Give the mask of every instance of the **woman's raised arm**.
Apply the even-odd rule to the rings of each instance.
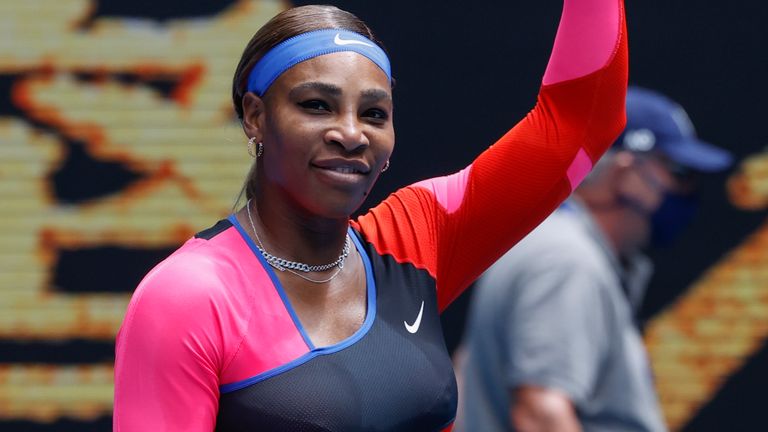
[[[408,262],[429,272],[437,281],[439,308],[443,309],[486,268],[550,214],[576,187],[623,129],[625,122],[625,96],[627,84],[627,42],[623,0],[565,0],[563,12],[552,53],[534,109],[521,121],[465,169],[455,174],[423,181],[398,191],[356,221],[355,227],[362,231],[379,253],[392,255],[400,262]]]

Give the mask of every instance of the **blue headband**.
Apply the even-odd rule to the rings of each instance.
[[[262,96],[274,81],[285,71],[299,63],[315,57],[336,52],[351,51],[365,56],[381,68],[391,83],[391,71],[388,57],[380,47],[366,37],[354,32],[338,29],[323,29],[304,33],[285,40],[274,47],[263,56],[253,68],[249,76],[247,90]]]

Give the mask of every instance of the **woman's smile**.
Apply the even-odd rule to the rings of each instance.
[[[367,182],[367,177],[371,170],[369,165],[365,161],[341,158],[329,158],[315,161],[310,165],[319,175],[321,180],[333,186],[356,186],[363,182]]]

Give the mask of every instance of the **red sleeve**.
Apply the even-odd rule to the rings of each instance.
[[[554,48],[535,107],[526,117],[465,169],[453,175],[419,182],[396,192],[355,222],[355,227],[362,232],[379,253],[392,255],[398,262],[408,262],[427,271],[436,279],[439,305],[441,311],[493,262],[537,225],[569,195],[620,133],[625,123],[625,97],[627,82],[627,45],[623,0],[566,0]]]

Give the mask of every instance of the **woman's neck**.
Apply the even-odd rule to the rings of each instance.
[[[249,233],[254,237],[254,241],[261,241],[264,249],[270,253],[284,259],[314,265],[325,264],[336,260],[344,247],[348,225],[348,218],[325,218],[299,210],[294,206],[290,206],[282,200],[267,200],[263,198],[257,197],[249,201],[251,216],[253,223],[252,227],[247,214],[248,206],[243,210]]]

